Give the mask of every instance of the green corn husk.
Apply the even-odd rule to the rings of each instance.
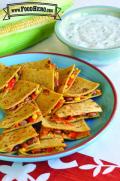
[[[55,18],[44,16],[21,16],[12,18],[8,20],[3,20],[4,15],[5,17],[5,13],[2,9],[0,12],[0,56],[2,56],[12,54],[22,50],[31,46],[47,38],[53,33],[54,29],[54,25],[56,20],[53,19]],[[70,7],[72,4],[72,0],[66,0],[68,1],[60,0],[45,0],[47,1],[39,0],[32,0],[28,2],[41,2],[57,4],[59,6],[58,7],[62,8],[60,15],[62,15],[66,9]]]

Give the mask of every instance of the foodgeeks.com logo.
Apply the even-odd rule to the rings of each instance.
[[[38,16],[49,16],[54,18],[55,19],[59,20],[61,19],[59,13],[61,10],[61,8],[57,6],[57,4],[46,3],[34,2],[22,2],[24,3],[19,3],[7,4],[7,7],[3,9],[5,12],[6,13],[4,18],[3,19],[3,20],[7,20],[11,18],[11,17],[20,16],[27,16],[31,15]]]

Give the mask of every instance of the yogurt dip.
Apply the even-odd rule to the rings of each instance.
[[[64,29],[63,34],[64,38],[68,41],[76,45],[81,47],[95,49],[99,49],[114,48],[120,46],[120,18],[114,16],[101,14],[93,15],[89,15],[81,16],[78,14],[76,15],[71,15],[63,20],[62,27]]]

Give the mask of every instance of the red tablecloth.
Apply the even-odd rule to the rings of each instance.
[[[100,160],[101,159],[89,157],[85,155],[83,155],[79,153],[76,153],[69,156],[60,159],[50,160],[45,162],[31,163],[14,163],[1,161],[0,164],[0,181],[52,181],[91,181],[95,180],[100,181],[120,181],[120,166]]]

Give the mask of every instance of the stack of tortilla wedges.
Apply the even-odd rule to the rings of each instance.
[[[18,65],[9,66],[9,67],[2,64],[0,66],[0,108],[4,110],[5,114],[4,118],[0,122],[0,127],[2,131],[0,135],[0,152],[8,154],[27,155],[36,155],[50,154],[63,151],[66,146],[67,146],[64,142],[64,140],[73,140],[80,139],[86,137],[90,135],[90,128],[85,121],[85,119],[98,117],[102,111],[101,107],[94,101],[91,98],[99,96],[102,94],[100,89],[98,89],[99,83],[94,82],[77,76],[81,71],[73,65],[66,68],[57,68],[55,64],[53,64],[49,58],[39,61],[26,63]]]

